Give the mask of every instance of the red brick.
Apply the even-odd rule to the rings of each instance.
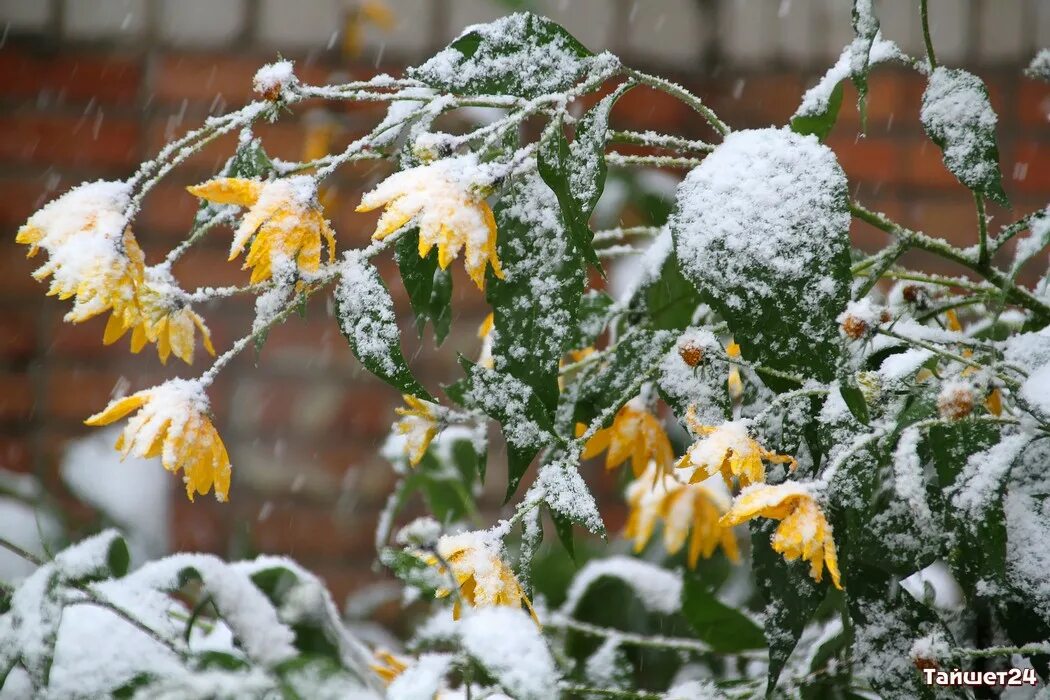
[[[33,446],[28,438],[16,435],[0,435],[0,469],[21,473],[29,473],[33,465]]]
[[[1010,191],[1014,190],[1024,193],[1047,195],[1050,191],[1050,143],[1031,140],[1019,140],[1011,150],[1011,157],[1004,159],[1004,186]]]
[[[691,109],[678,99],[663,92],[642,86],[630,90],[619,99],[613,113],[612,123],[620,128],[649,129],[672,131],[678,130],[694,118],[701,119]]]
[[[25,309],[4,308],[0,313],[0,358],[8,362],[26,359],[32,355],[37,346],[36,321],[33,315]]]
[[[201,200],[187,192],[184,185],[176,181],[170,180],[159,183],[146,197],[141,210],[133,225],[140,243],[148,249],[150,242],[163,243],[167,250],[159,251],[163,255],[179,240],[183,239],[191,229]]]
[[[902,157],[900,144],[896,140],[884,137],[864,137],[844,135],[829,138],[827,143],[835,152],[851,184],[858,182],[863,182],[878,185],[891,185],[898,176]]]
[[[162,102],[180,102],[184,99],[209,104],[219,95],[233,108],[257,98],[252,89],[252,81],[256,72],[273,58],[209,53],[174,53],[161,56],[157,70],[155,89],[155,99]],[[295,67],[296,75],[304,82],[314,84],[324,84],[330,71],[316,64],[299,61]]]
[[[228,526],[231,516],[231,505],[227,503],[217,503],[212,496],[197,496],[193,502],[189,501],[179,487],[180,483],[175,483],[173,487],[172,502],[172,540],[170,544],[173,551],[214,553],[223,556],[228,555],[229,539],[229,530]],[[235,484],[231,489],[231,496],[235,495]],[[177,477],[173,477],[173,482],[178,482]]]
[[[119,372],[109,372],[81,369],[60,369],[54,368],[48,374],[45,401],[43,408],[47,415],[53,418],[60,418],[79,422],[104,408],[111,398],[122,376]],[[133,384],[128,388],[129,392],[142,388]]]
[[[8,238],[0,247],[0,295],[7,299],[30,297],[36,299],[44,296],[48,288],[47,283],[34,280],[31,275],[37,269],[46,262],[46,253],[42,251],[32,258],[26,258],[27,247],[12,244]]]
[[[902,184],[942,188],[963,187],[944,165],[942,151],[937,145],[927,139],[918,141],[904,142],[902,146],[904,153],[904,167],[901,176]]]
[[[906,120],[909,115],[898,114],[899,106],[906,85],[901,72],[892,70],[875,70],[869,75],[866,108],[868,133],[879,133],[889,130],[899,119]],[[846,126],[854,131],[859,127],[860,117],[858,108],[856,91],[851,81],[844,82],[844,94],[837,123]],[[839,133],[847,134],[840,128]]]
[[[907,224],[932,236],[943,238],[956,245],[965,247],[977,243],[977,222],[975,204],[965,189],[957,196],[928,198],[912,202],[908,208],[906,218]]]
[[[1023,126],[1043,130],[1050,122],[1050,84],[1041,81],[1027,80],[1020,83],[1018,89],[1018,100],[1017,105],[1018,119]]]
[[[137,121],[125,118],[105,117],[97,120],[93,117],[78,118],[24,113],[24,114],[0,116],[0,160],[18,163],[38,163],[112,169],[130,167],[138,162],[140,126]]]
[[[27,178],[23,176],[0,178],[0,224],[7,224],[15,227],[23,225],[29,217],[57,193],[49,190],[46,183],[41,178]]]
[[[38,54],[10,47],[0,50],[0,75],[4,76],[4,97],[35,101],[42,94],[61,101],[82,102],[92,100],[102,104],[130,104],[136,102],[142,78],[143,64],[141,57],[120,54],[109,50],[104,53],[76,53]]]
[[[35,412],[34,390],[29,376],[23,373],[0,373],[0,420],[7,421],[24,421],[30,419]]]
[[[252,543],[257,551],[286,554],[302,559],[325,559],[356,558],[371,545],[376,514],[354,510],[354,524],[345,522],[334,513],[334,507],[324,508],[292,501],[273,501],[269,507],[249,501],[243,504],[230,500],[237,510],[238,521],[251,524]]]

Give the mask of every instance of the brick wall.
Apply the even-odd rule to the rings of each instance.
[[[442,0],[389,0],[397,21],[386,33],[369,27],[360,57],[350,61],[339,50],[346,3],[333,0],[77,0],[0,0],[0,331],[0,468],[37,472],[54,484],[57,459],[66,440],[86,433],[81,420],[105,404],[117,385],[138,388],[187,371],[175,360],[165,369],[148,350],[133,357],[124,345],[102,347],[102,320],[74,326],[60,322],[65,309],[28,276],[35,266],[12,241],[15,229],[41,204],[82,180],[123,177],[171,136],[248,99],[253,71],[277,52],[296,59],[298,73],[311,83],[399,70],[455,35],[463,25],[501,15],[500,3]],[[360,371],[336,328],[324,299],[317,299],[306,314],[273,331],[258,356],[245,355],[225,372],[212,393],[218,422],[236,467],[231,503],[223,505],[204,497],[191,504],[174,492],[173,548],[233,553],[290,552],[343,593],[373,578],[371,536],[379,508],[393,480],[376,455],[398,397]],[[538,4],[593,48],[610,48],[634,63],[682,80],[736,127],[784,124],[805,89],[836,55],[849,36],[848,3],[829,0],[648,0],[552,0]],[[994,211],[994,226],[1046,204],[1050,191],[1050,88],[1020,77],[1018,69],[1040,45],[1050,45],[1050,2],[932,0],[936,42],[943,60],[965,64],[987,80],[999,116],[1003,172],[1015,212]],[[914,75],[890,69],[872,77],[868,135],[860,139],[849,89],[839,124],[830,138],[860,199],[912,226],[962,242],[974,233],[971,196],[942,168],[939,150],[924,139],[916,119],[923,81]],[[182,188],[207,178],[228,156],[232,143],[226,139],[193,159],[150,195],[135,232],[154,261],[185,234],[197,203]],[[464,278],[458,278],[454,331],[440,354],[406,334],[406,357],[431,386],[455,376],[454,352],[477,353],[474,331],[486,309]],[[302,155],[305,122],[326,118],[339,126],[335,145],[362,133],[382,114],[379,107],[337,105],[256,129],[270,153],[295,160]],[[617,126],[704,135],[691,111],[663,95],[638,90],[620,101]],[[365,243],[372,219],[351,213],[360,195],[382,172],[368,164],[341,170],[331,216],[344,248]],[[225,260],[228,238],[220,232],[193,251],[175,269],[184,286],[243,283],[246,275]],[[248,299],[201,307],[221,348],[251,325]],[[921,45],[912,2],[882,2],[885,32],[913,53]],[[857,243],[870,247],[881,241],[876,231],[857,229]],[[609,525],[616,530],[621,511],[612,500]],[[402,288],[390,285],[399,307],[406,307]]]

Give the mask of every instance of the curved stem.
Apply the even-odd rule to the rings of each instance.
[[[928,0],[920,0],[920,15],[926,52],[931,72],[937,68],[937,62],[932,41],[929,24],[928,9]]]
[[[988,240],[988,224],[985,207],[984,197],[982,194],[975,192],[974,197],[977,212],[979,231],[979,242],[978,265],[988,265],[990,258]]]
[[[730,132],[730,128],[708,107],[704,105],[701,99],[680,85],[668,80],[633,69],[626,69],[625,74],[640,83],[657,90],[664,92],[677,98],[699,113],[720,135],[724,136]]]

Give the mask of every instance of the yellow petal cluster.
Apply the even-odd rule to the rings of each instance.
[[[427,401],[419,399],[414,396],[406,394],[402,396],[407,408],[398,407],[394,411],[401,417],[395,424],[395,431],[405,437],[405,452],[412,466],[416,466],[421,461],[427,450],[430,443],[438,432],[437,405]]]
[[[454,535],[445,535],[439,538],[436,547],[438,556],[431,554],[425,558],[428,565],[437,567],[439,575],[448,578],[449,572],[445,567],[446,563],[458,587],[458,596],[453,609],[453,617],[458,620],[461,615],[460,599],[473,607],[506,606],[520,608],[524,603],[536,621],[536,616],[531,604],[510,568],[502,561],[497,543],[489,541],[485,534],[477,532],[467,532]],[[438,597],[448,597],[452,592],[448,587],[437,590]]]
[[[393,653],[385,649],[377,649],[374,653],[374,661],[368,666],[383,680],[384,684],[388,685],[396,678],[407,669],[409,663],[409,659]]]
[[[363,197],[356,211],[365,212],[385,207],[372,238],[380,241],[414,219],[419,228],[418,253],[424,258],[437,245],[439,266],[444,269],[463,251],[467,273],[480,290],[484,290],[486,269],[490,264],[494,275],[502,279],[503,273],[496,249],[497,229],[492,210],[478,191],[455,177],[455,171],[460,164],[465,172],[477,166],[471,161],[452,158],[394,173]]]
[[[483,367],[491,369],[495,366],[492,353],[492,334],[494,327],[494,313],[490,312],[485,318],[479,327],[477,334],[482,343],[477,364]]]
[[[385,32],[392,30],[396,22],[396,17],[388,5],[380,0],[364,0],[352,5],[348,10],[343,32],[342,50],[344,57],[352,59],[358,58],[362,52],[365,31],[368,26],[374,26]]]
[[[730,369],[727,381],[728,391],[731,398],[736,399],[740,397],[743,393],[744,388],[739,369],[737,366],[733,365]],[[740,345],[735,342],[730,342],[726,347],[726,352],[729,358],[734,359],[738,359],[741,355]]]
[[[191,194],[214,203],[242,206],[249,208],[234,234],[229,259],[234,260],[248,247],[243,268],[251,270],[250,284],[256,284],[272,279],[275,270],[293,263],[300,274],[317,272],[320,266],[322,237],[327,245],[329,261],[334,260],[335,250],[334,233],[328,223],[318,202],[315,182],[311,176],[295,176],[265,182],[243,178],[229,177],[217,178],[188,189]]]
[[[192,501],[196,493],[207,494],[214,486],[216,499],[227,501],[232,467],[225,447],[207,414],[208,400],[200,382],[176,379],[111,402],[103,411],[88,418],[85,423],[92,426],[108,425],[137,410],[137,414],[130,419],[114,447],[125,457],[131,454],[144,458],[160,457],[164,468],[174,473],[182,471],[188,498]]]
[[[689,539],[687,558],[688,566],[694,569],[700,556],[707,560],[719,545],[728,559],[736,564],[739,560],[738,544],[732,529],[721,525],[719,520],[730,504],[724,495],[704,485],[683,483],[658,469],[651,463],[642,476],[629,485],[626,493],[629,511],[625,534],[633,543],[635,552],[641,552],[650,540],[656,524],[663,520],[663,539],[665,549],[669,555],[677,554]]]
[[[765,478],[765,462],[789,464],[792,470],[798,467],[796,460],[792,457],[771,452],[763,448],[757,441],[750,437],[746,421],[741,420],[726,422],[719,426],[702,425],[697,419],[694,407],[690,407],[685,419],[691,431],[700,437],[686,452],[676,465],[678,469],[692,470],[688,480],[694,482],[701,481],[716,473],[721,473],[727,485],[732,488],[733,477],[737,479],[741,487],[763,482]]]
[[[634,400],[624,405],[617,413],[610,427],[599,430],[587,441],[582,454],[582,459],[589,459],[606,450],[605,468],[611,471],[630,457],[634,476],[640,476],[652,460],[658,469],[666,473],[672,469],[674,462],[674,454],[668,437],[659,419]],[[576,426],[577,437],[585,433],[587,427],[579,422]]]
[[[807,487],[794,481],[776,485],[755,484],[741,492],[730,509],[721,519],[721,523],[726,526],[736,525],[756,517],[763,517],[780,520],[772,538],[772,548],[790,562],[799,559],[810,562],[810,576],[820,583],[825,565],[835,587],[842,590],[841,580],[832,528]]]

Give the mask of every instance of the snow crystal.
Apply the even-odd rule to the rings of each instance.
[[[531,418],[528,406],[530,399],[534,400],[532,388],[514,377],[476,365],[470,371],[470,390],[467,398],[468,402],[488,415],[500,415],[501,428],[506,441],[517,448],[528,449],[552,442],[554,437]]]
[[[858,37],[845,47],[836,63],[829,69],[817,84],[806,92],[793,118],[823,115],[827,112],[832,94],[840,82],[849,77],[854,68],[865,64],[869,66],[892,61],[903,61],[907,59],[894,42],[882,38],[881,32],[876,34],[874,41],[869,45],[862,37]]]
[[[1050,416],[1050,364],[1046,364],[1030,374],[1021,387],[1020,394],[1028,403],[1039,410],[1046,416]]]
[[[673,240],[670,228],[664,227],[639,257],[632,259],[617,267],[618,275],[613,281],[614,287],[621,287],[616,296],[622,304],[628,303],[638,290],[659,278],[662,269],[673,248]]]
[[[432,517],[424,516],[413,520],[401,528],[396,535],[395,540],[399,545],[432,546],[441,534],[442,528],[440,523]]]
[[[909,657],[914,661],[946,661],[950,659],[951,645],[945,636],[943,630],[935,629],[932,633],[915,640],[909,652]]]
[[[294,73],[294,63],[289,60],[283,60],[264,65],[257,71],[253,79],[253,88],[256,93],[266,96],[278,95],[289,87],[295,85],[298,81]]]
[[[544,502],[555,512],[587,528],[592,533],[604,532],[604,525],[593,496],[574,465],[564,462],[554,462],[541,467],[535,487],[542,490]]]
[[[553,659],[535,622],[524,611],[504,606],[494,606],[474,610],[461,621],[459,633],[465,651],[478,661],[500,684],[504,689],[522,700],[543,700],[557,696],[557,673]]]
[[[921,461],[918,452],[918,447],[921,440],[921,433],[917,428],[909,427],[901,433],[894,455],[893,463],[894,489],[897,495],[906,502],[920,529],[925,529],[934,525],[933,515],[927,502],[925,480]]]
[[[944,144],[943,153],[945,165],[963,183],[972,188],[980,188],[998,173],[998,163],[986,156],[989,145],[994,146],[994,135],[989,137],[998,122],[981,79],[966,71],[938,66],[930,76],[928,85],[923,97],[920,119],[930,137]]]
[[[400,334],[393,302],[376,269],[355,250],[345,254],[343,262],[340,267],[340,280],[335,292],[338,305],[340,326],[349,339],[361,361],[365,363],[374,363],[389,375],[397,374],[398,366],[391,355],[391,349],[400,347]]]
[[[438,94],[434,90],[424,87],[409,87],[398,92],[399,96],[406,97],[418,98],[418,101],[414,99],[400,99],[391,101],[384,118],[377,125],[373,131],[378,135],[372,139],[372,147],[380,148],[393,144],[401,135],[410,122],[410,118]]]
[[[1040,50],[1032,60],[1026,70],[1026,73],[1031,77],[1040,79],[1050,81],[1050,49],[1045,48]]]
[[[1006,361],[1020,366],[1031,372],[1039,370],[1043,366],[1050,364],[1050,326],[1036,332],[1022,333],[1012,336],[1003,343],[1003,354]]]
[[[933,354],[930,350],[913,348],[900,353],[890,355],[884,359],[879,368],[879,375],[885,382],[894,382],[912,378],[920,369],[924,363],[928,361]]]
[[[733,132],[679,185],[678,210],[671,221],[679,262],[689,278],[711,290],[718,299],[736,313],[752,313],[758,305],[767,306],[771,300],[778,308],[765,310],[766,315],[781,311],[793,318],[826,319],[828,305],[837,301],[838,281],[821,275],[835,258],[845,254],[849,215],[845,208],[846,178],[833,152],[812,136],[801,136],[783,128]],[[810,292],[800,297],[778,298],[778,291],[791,284],[802,285]],[[809,328],[805,322],[794,338],[817,338],[825,334],[825,328]]]
[[[666,614],[675,614],[680,608],[682,580],[680,575],[641,560],[624,556],[613,556],[605,559],[589,561],[577,574],[568,590],[566,600],[562,607],[562,612],[571,615],[591,586],[601,578],[617,578],[632,589],[648,611]]]

